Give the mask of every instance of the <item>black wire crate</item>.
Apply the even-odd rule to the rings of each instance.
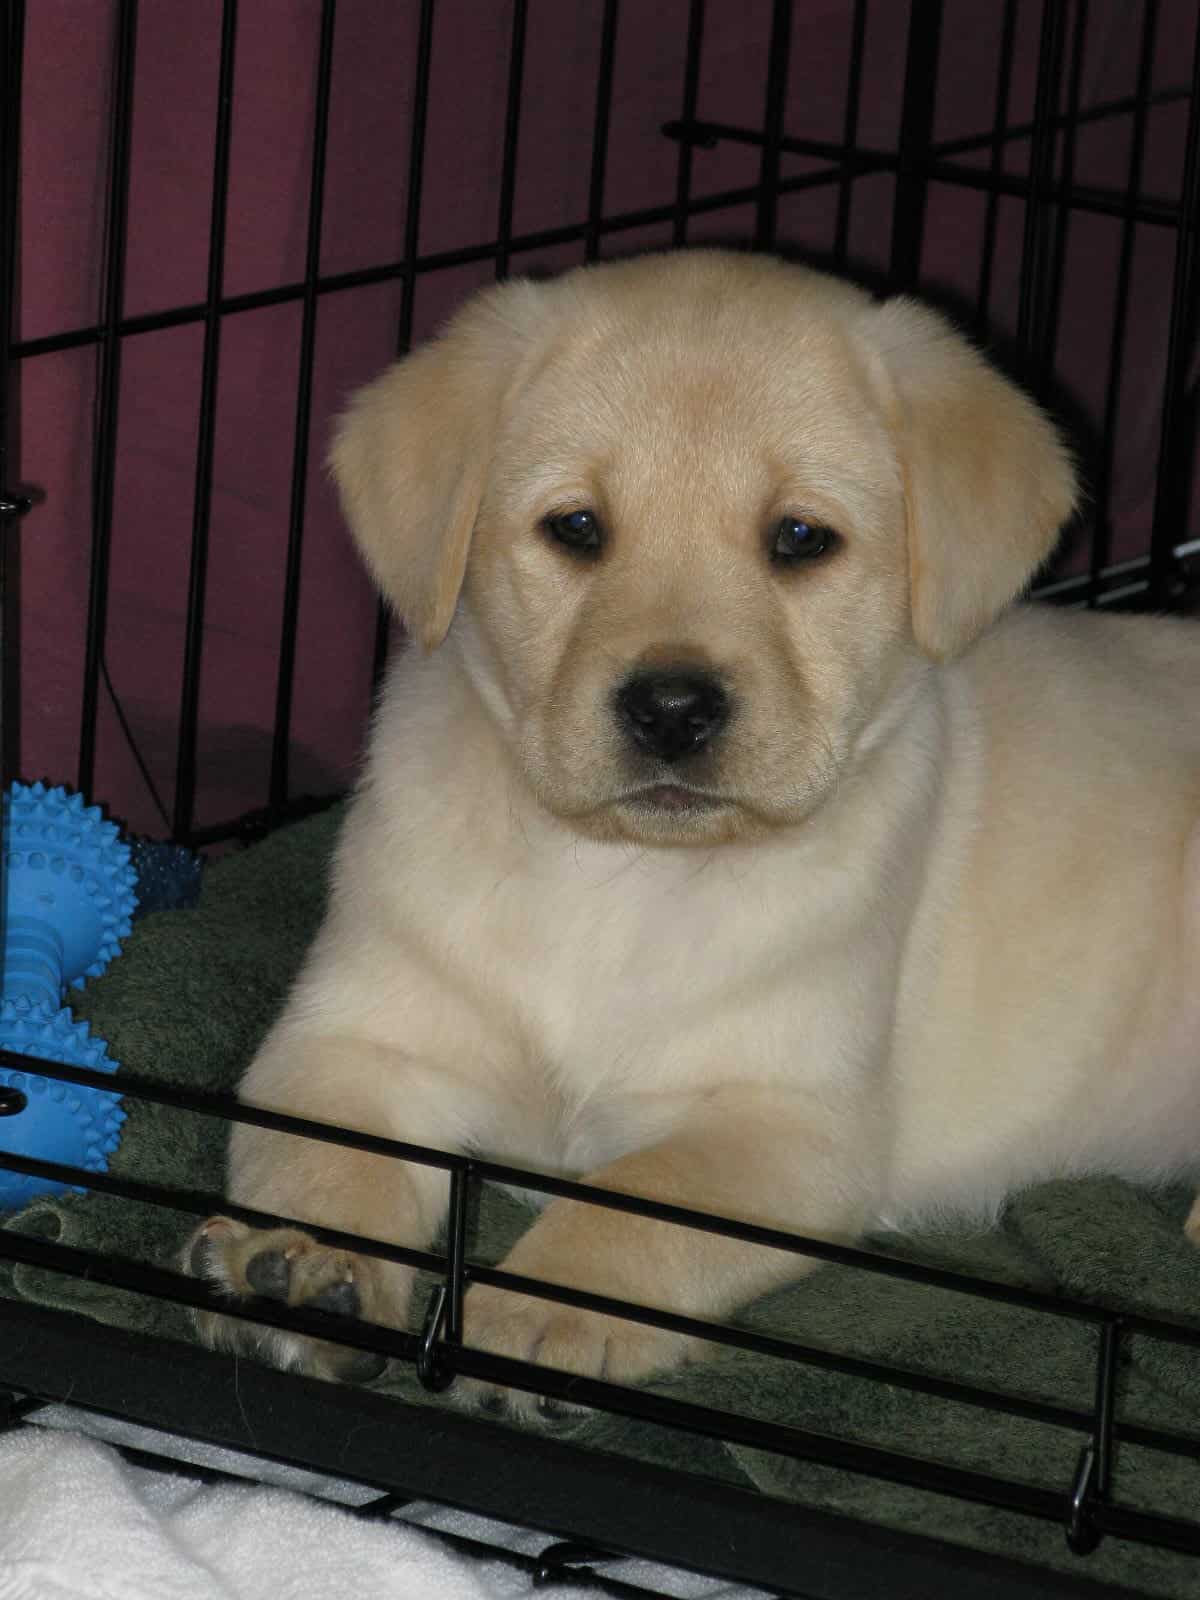
[[[668,1433],[733,1442],[755,1450],[974,1502],[1060,1527],[1065,1546],[1082,1557],[1110,1538],[1200,1557],[1200,1522],[1125,1502],[1112,1489],[1114,1459],[1122,1447],[1195,1461],[1200,1437],[1124,1418],[1118,1396],[1121,1362],[1135,1338],[1200,1350],[1200,1328],[628,1196],[495,1163],[348,1131],[135,1077],[121,1077],[126,1097],[437,1167],[449,1175],[448,1237],[439,1251],[419,1251],[231,1205],[219,1197],[0,1152],[4,1169],[176,1212],[181,1239],[194,1219],[218,1211],[254,1225],[299,1225],[323,1243],[420,1268],[434,1281],[421,1326],[405,1332],[261,1299],[234,1304],[182,1271],[0,1230],[0,1258],[198,1309],[327,1338],[410,1367],[430,1395],[470,1377],[631,1419]],[[233,1388],[226,1381],[232,1358],[140,1333],[91,1324],[46,1307],[12,1301],[3,1306],[10,1331],[0,1363],[0,1384],[24,1400],[8,1421],[36,1420],[38,1405],[61,1399],[272,1459],[328,1469],[372,1485],[384,1496],[430,1496],[519,1522],[535,1503],[547,1530],[608,1550],[673,1560],[798,1594],[854,1592],[815,1588],[809,1555],[798,1561],[795,1539],[801,1526],[843,1583],[842,1565],[869,1578],[886,1547],[893,1593],[921,1592],[944,1562],[997,1584],[996,1593],[1075,1592],[1069,1577],[1042,1591],[1036,1575],[1014,1563],[876,1527],[854,1526],[824,1512],[544,1435],[518,1431],[470,1412],[410,1405],[366,1390],[317,1382],[241,1362]],[[1092,1348],[1079,1376],[1092,1390],[1091,1406],[1061,1404],[810,1346],[744,1326],[709,1323],[514,1275],[471,1259],[467,1221],[474,1193],[483,1183],[496,1183],[716,1233],[794,1255],[1083,1325]],[[1022,1419],[1079,1439],[1075,1470],[1056,1487],[907,1452],[902,1439],[888,1447],[681,1400],[668,1393],[567,1374],[471,1348],[463,1342],[462,1297],[475,1282],[623,1317],[792,1364],[798,1386],[813,1368],[927,1397]],[[113,1082],[104,1074],[0,1051],[0,1068],[100,1090]],[[361,1451],[344,1448],[350,1418],[370,1419]],[[719,1516],[721,1552],[705,1552],[704,1520]],[[140,1389],[146,1365],[177,1392],[167,1400],[156,1385]],[[0,1114],[19,1113],[22,1090],[0,1092]],[[664,1528],[659,1493],[675,1498],[679,1518]],[[560,1482],[547,1497],[543,1474]]]
[[[919,292],[941,304],[1068,425],[1089,481],[1087,504],[1036,591],[1053,604],[1190,611],[1200,590],[1200,498],[1196,478],[1200,191],[1200,20],[1194,0],[849,1],[818,9],[783,1],[490,0],[466,13],[449,0],[315,0],[290,12],[291,62],[303,80],[268,127],[270,37],[252,0],[177,15],[178,45],[152,4],[114,0],[80,26],[89,61],[93,224],[76,293],[41,299],[39,239],[60,226],[38,161],[60,132],[49,108],[71,97],[46,10],[4,0],[0,64],[0,362],[6,385],[0,440],[0,782],[50,772],[139,830],[199,849],[250,843],[343,793],[396,630],[373,598],[330,579],[349,566],[322,466],[330,422],[348,390],[430,333],[467,292],[495,279],[645,250],[719,243],[794,255],[888,292]],[[599,1551],[630,1551],[792,1593],[930,1595],[957,1581],[988,1595],[1127,1593],[1088,1576],[1087,1552],[1115,1544],[1200,1556],[1200,1521],[1124,1495],[1115,1466],[1124,1457],[1195,1463],[1200,1440],[1170,1423],[1125,1414],[1123,1364],[1144,1343],[1194,1352],[1200,1329],[1159,1316],[1016,1286],[872,1250],[845,1248],[471,1159],[315,1125],[122,1072],[117,1079],[0,1051],[0,1069],[100,1088],[201,1118],[248,1121],[442,1169],[452,1187],[451,1226],[442,1249],[425,1253],[303,1225],[326,1242],[420,1267],[431,1290],[424,1325],[402,1333],[261,1302],[224,1311],[383,1354],[415,1377],[408,1400],[239,1362],[189,1343],[14,1299],[1,1301],[0,1388],[15,1397],[0,1425],[18,1426],[54,1400],[359,1480],[377,1490],[381,1509],[418,1495],[521,1523]],[[469,1220],[482,1188],[497,1184],[654,1218],[988,1306],[1000,1340],[1010,1311],[1080,1335],[1067,1396],[1038,1396],[780,1335],[755,1319],[716,1326],[515,1277],[471,1254]],[[754,1356],[794,1369],[798,1392],[819,1373],[921,1404],[957,1406],[1041,1429],[1071,1460],[1044,1480],[823,1428],[506,1361],[463,1344],[462,1298],[475,1282],[603,1311],[704,1338],[718,1357]],[[730,1446],[1058,1529],[1075,1566],[1050,1569],[664,1464],[657,1438]],[[0,1259],[192,1310],[214,1305],[209,1289],[166,1263],[98,1253],[0,1228]],[[582,1449],[566,1433],[529,1431],[455,1408],[453,1379],[488,1379],[622,1419],[638,1430],[638,1450]],[[216,1211],[276,1223],[207,1194],[2,1153],[4,1117],[19,1112],[21,1089],[0,1089],[0,1168],[169,1212],[180,1226]],[[194,95],[204,133],[179,181],[186,251],[153,247],[151,144],[159,102]],[[244,267],[246,219],[272,208],[253,176],[290,139],[295,228],[267,266]],[[280,351],[261,417],[239,408],[238,375],[267,348]],[[165,415],[178,436],[166,478],[154,425]],[[348,625],[323,631],[319,608],[332,591]],[[364,127],[383,141],[376,161],[354,153]],[[79,578],[62,597],[53,587],[64,558]],[[275,437],[278,460],[253,454],[257,434]],[[177,389],[153,387],[173,363]]]

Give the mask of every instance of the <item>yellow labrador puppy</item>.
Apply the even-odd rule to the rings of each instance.
[[[291,1000],[243,1082],[247,1101],[451,1150],[476,1150],[599,1185],[836,1239],[937,1207],[991,1212],[1016,1185],[1100,1169],[1147,1181],[1195,1169],[1200,1148],[1200,635],[1191,624],[1007,609],[1049,550],[1077,495],[1072,463],[1049,421],[932,312],[769,259],[706,251],[582,269],[551,283],[511,282],[480,295],[432,342],[360,393],[340,427],[332,459],[347,515],[372,571],[423,649],[392,670],[374,726],[368,767],[340,844],[330,914]],[[801,1259],[566,1201],[553,1201],[507,1260],[513,1271],[707,1318],[805,1269]],[[241,1127],[231,1142],[231,1198],[254,1207],[419,1247],[435,1235],[447,1201],[438,1172]],[[190,1244],[191,1265],[233,1296],[255,1292],[404,1324],[407,1271],[322,1248],[299,1231],[260,1232],[214,1217]],[[634,1381],[691,1353],[674,1335],[476,1286],[466,1301],[467,1342],[577,1373]],[[206,1336],[318,1374],[364,1376],[371,1364],[344,1348],[207,1317]]]

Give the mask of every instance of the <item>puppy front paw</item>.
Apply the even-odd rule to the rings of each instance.
[[[578,1376],[633,1386],[690,1359],[698,1342],[666,1330],[480,1285],[469,1291],[464,1304],[464,1342],[471,1347]],[[570,1399],[533,1394],[473,1380],[462,1380],[455,1386],[463,1402],[492,1414],[560,1421],[588,1410]]]
[[[205,1279],[230,1301],[260,1296],[289,1305],[374,1321],[379,1320],[378,1287],[368,1259],[328,1248],[298,1229],[257,1229],[221,1216],[210,1218],[194,1232],[184,1249],[183,1268],[193,1276]],[[383,1356],[209,1311],[197,1311],[194,1316],[201,1339],[212,1348],[250,1355],[279,1367],[319,1377],[362,1383],[379,1376],[388,1363]]]

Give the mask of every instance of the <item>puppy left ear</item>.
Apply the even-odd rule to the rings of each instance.
[[[473,532],[488,478],[497,426],[530,346],[543,296],[537,285],[517,280],[490,289],[472,299],[441,333],[359,392],[338,424],[330,458],[346,518],[374,579],[413,634],[428,651],[440,644],[452,620],[465,571]]]
[[[1024,587],[1054,547],[1061,528],[1075,506],[1078,488],[1074,464],[1056,428],[1038,406],[1005,378],[938,314],[912,301],[897,299],[873,309],[875,342],[891,379],[894,422],[899,439],[907,516],[912,625],[917,645],[934,660],[948,660],[962,652]]]

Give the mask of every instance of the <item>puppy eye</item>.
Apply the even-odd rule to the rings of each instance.
[[[586,508],[550,516],[544,519],[542,525],[548,536],[572,551],[585,554],[595,553],[599,550],[601,542],[601,530],[599,522],[594,513]]]
[[[783,565],[790,565],[825,555],[836,543],[839,537],[832,529],[792,516],[784,516],[773,526],[770,555],[773,562]]]

